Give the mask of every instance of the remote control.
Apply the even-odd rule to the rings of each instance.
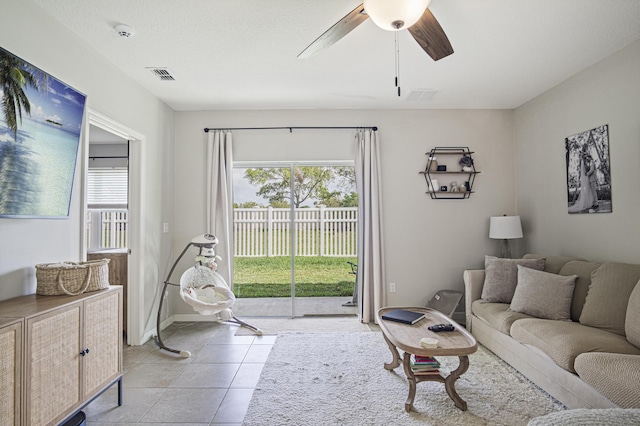
[[[428,329],[434,332],[453,331],[455,330],[455,327],[451,324],[438,324],[430,326],[429,325]]]

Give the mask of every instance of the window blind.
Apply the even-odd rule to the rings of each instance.
[[[117,208],[127,208],[128,198],[128,170],[125,166],[124,168],[90,168],[88,171],[87,194],[87,203],[90,208],[102,208],[106,207]]]

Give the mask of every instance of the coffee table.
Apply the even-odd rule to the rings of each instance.
[[[467,411],[467,404],[457,393],[454,386],[458,378],[467,371],[469,364],[468,355],[477,351],[477,343],[475,338],[461,326],[444,314],[432,309],[423,307],[384,307],[377,312],[377,320],[393,357],[392,362],[383,364],[385,369],[392,370],[399,366],[401,359],[409,384],[409,394],[405,404],[405,410],[409,412],[414,409],[413,404],[415,397],[417,383],[424,381],[436,381],[444,383],[448,395],[453,400],[456,407],[463,411]],[[411,354],[436,357],[447,356],[458,356],[460,365],[445,378],[441,373],[429,375],[415,375],[410,366],[410,358]],[[412,325],[381,319],[385,313],[398,308],[426,314],[424,318]],[[441,323],[454,324],[455,331],[436,333],[428,330],[428,326]],[[438,339],[439,343],[437,348],[431,349],[425,349],[420,344],[420,340],[425,337]],[[401,358],[397,349],[402,349],[404,353]]]

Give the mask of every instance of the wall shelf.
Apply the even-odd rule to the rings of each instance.
[[[480,173],[476,170],[472,155],[474,152],[470,151],[468,147],[435,147],[425,154],[428,156],[427,164],[424,171],[418,172],[424,176],[428,189],[427,193],[433,199],[468,199],[473,192],[473,187],[476,175]],[[463,170],[459,163],[460,158],[466,156],[472,159],[471,164],[468,170]],[[449,182],[441,182],[437,179],[447,176],[453,177],[458,176],[463,180],[457,180]],[[464,189],[461,191],[452,191],[451,182],[456,182]],[[436,166],[444,166],[448,167],[446,171],[442,170],[438,171]],[[441,186],[447,186],[447,191],[440,191]],[[446,157],[455,157],[455,163],[452,164],[454,159],[450,158],[448,162]],[[468,182],[468,187],[465,187],[465,182]],[[437,157],[441,157],[439,162]],[[436,186],[433,182],[437,182]]]

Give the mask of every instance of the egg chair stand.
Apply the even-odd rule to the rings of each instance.
[[[220,321],[235,324],[249,329],[257,335],[263,335],[261,330],[235,317],[230,309],[235,301],[235,296],[228,286],[223,277],[214,270],[216,266],[215,262],[216,258],[214,248],[219,240],[212,234],[203,234],[192,239],[177,258],[171,268],[163,285],[159,303],[156,325],[156,344],[161,349],[178,354],[183,357],[191,357],[191,352],[170,348],[163,341],[161,335],[161,327],[162,309],[169,285],[180,287],[180,295],[183,300],[199,313],[203,315],[217,315]],[[170,282],[172,274],[179,262],[191,246],[197,247],[199,249],[195,264],[183,273],[178,284]]]

